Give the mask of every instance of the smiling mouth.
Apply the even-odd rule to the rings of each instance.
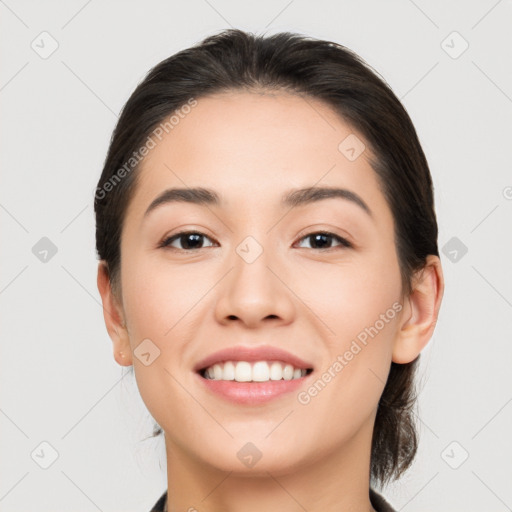
[[[280,361],[257,361],[253,362],[243,361],[226,361],[213,364],[206,368],[201,369],[198,373],[204,378],[208,380],[224,381],[247,382],[260,382],[297,380],[310,374],[314,370],[311,368],[299,368],[287,363]]]

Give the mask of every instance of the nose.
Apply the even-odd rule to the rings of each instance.
[[[237,253],[230,261],[232,269],[219,285],[215,314],[217,321],[226,325],[235,322],[239,323],[247,328],[256,328],[270,322],[275,325],[286,325],[293,322],[296,311],[293,292],[288,282],[290,278],[288,272],[280,270],[285,266],[269,256],[270,250],[265,250],[253,261]]]

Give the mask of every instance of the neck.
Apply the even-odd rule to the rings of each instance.
[[[257,473],[239,473],[235,471],[222,471],[190,453],[185,451],[166,436],[166,445],[168,477],[168,512],[188,511],[215,512],[221,510],[227,512],[259,512],[263,510],[285,512],[319,512],[349,510],[353,512],[374,512],[369,497],[369,474],[373,417],[352,439],[342,446],[334,449],[326,456],[322,455],[315,460],[296,464],[293,468],[261,470]]]

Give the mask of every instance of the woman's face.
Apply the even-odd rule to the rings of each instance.
[[[402,316],[400,271],[394,241],[393,217],[370,165],[362,137],[320,101],[281,93],[276,95],[234,92],[199,99],[197,105],[152,149],[142,165],[137,188],[126,214],[121,241],[121,298],[137,383],[147,408],[165,432],[168,455],[226,471],[284,473],[321,459],[335,461],[369,450],[375,414],[391,364],[393,345]],[[161,196],[175,187],[188,190],[198,187],[212,190],[218,197],[218,203],[175,200]],[[340,195],[293,202],[282,200],[298,188],[325,187],[347,190]],[[211,380],[198,372],[218,361]],[[192,231],[197,234],[172,238],[179,233]]]

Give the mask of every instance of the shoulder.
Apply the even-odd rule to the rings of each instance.
[[[394,508],[385,500],[383,496],[377,493],[374,489],[370,487],[370,502],[377,512],[396,512]]]

